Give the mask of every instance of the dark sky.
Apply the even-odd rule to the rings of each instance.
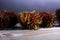
[[[0,0],[0,10],[10,10],[18,12],[21,11],[30,11],[34,10],[43,11],[54,11],[59,8],[60,8],[60,0]]]

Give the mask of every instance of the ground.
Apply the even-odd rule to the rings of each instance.
[[[58,27],[54,27],[52,28],[42,28],[38,30],[1,30],[0,33],[0,40],[60,40],[60,28]]]

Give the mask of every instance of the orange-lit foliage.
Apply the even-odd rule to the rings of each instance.
[[[35,30],[40,28],[41,27],[51,27],[53,25],[54,17],[51,13],[47,12],[39,12],[33,11],[31,12],[21,12],[19,15],[19,21],[23,26],[24,28],[29,29],[34,29]]]

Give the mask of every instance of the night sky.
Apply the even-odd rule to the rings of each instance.
[[[49,11],[53,12],[57,9],[60,8],[60,0],[0,0],[0,10],[7,10],[19,12],[20,11],[30,11],[34,10],[43,11]]]

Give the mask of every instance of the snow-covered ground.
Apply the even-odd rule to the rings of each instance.
[[[42,28],[38,30],[1,30],[0,33],[0,40],[60,40],[60,28],[58,27],[54,27],[52,28]]]

